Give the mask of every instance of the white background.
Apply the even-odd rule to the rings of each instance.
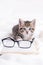
[[[21,18],[24,20],[33,20],[35,17],[36,21],[36,27],[37,31],[36,29],[36,35],[38,35],[39,34],[42,29],[43,31],[43,0],[0,0],[0,40],[2,38],[9,33],[11,33],[12,29],[12,27],[18,23],[20,17]],[[21,54],[15,55],[17,54],[11,55],[4,55],[0,57],[0,65],[8,65],[8,64],[12,65],[16,64],[14,65],[43,65],[43,51],[42,53],[43,48],[40,49],[40,54],[38,55],[21,55],[23,54],[19,55]]]

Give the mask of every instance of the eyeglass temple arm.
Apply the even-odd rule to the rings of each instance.
[[[31,44],[32,44],[35,38],[33,38],[31,42],[30,40]]]
[[[9,37],[2,39],[2,41],[3,43],[3,40],[10,39],[14,41],[15,40],[10,37]]]

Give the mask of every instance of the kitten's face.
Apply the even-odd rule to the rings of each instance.
[[[19,33],[22,34],[24,40],[29,40],[32,36],[34,32],[35,28],[35,20],[29,21],[22,21],[20,18],[19,23]]]

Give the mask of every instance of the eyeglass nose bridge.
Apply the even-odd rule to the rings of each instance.
[[[14,45],[16,42],[19,48],[19,41],[14,41]]]

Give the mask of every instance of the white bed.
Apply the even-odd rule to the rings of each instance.
[[[9,33],[13,32],[11,30],[14,25],[16,25],[18,23],[18,20],[20,18],[24,19],[24,20],[31,20],[35,18],[36,19],[36,30],[37,32],[35,32],[36,34],[35,34],[35,37],[39,38],[38,41],[39,42],[39,54],[17,54],[17,53],[16,54],[10,54],[10,53],[8,54],[5,53],[2,56],[0,56],[0,65],[43,65],[43,36],[41,35],[39,36],[40,33],[41,33],[41,31],[43,30],[43,0],[0,0],[0,42],[2,38],[7,37]],[[2,52],[2,50],[5,50],[4,47],[0,44],[0,52]],[[43,34],[43,31],[42,34]],[[40,38],[39,37],[40,37]],[[7,49],[8,50],[8,49]]]

